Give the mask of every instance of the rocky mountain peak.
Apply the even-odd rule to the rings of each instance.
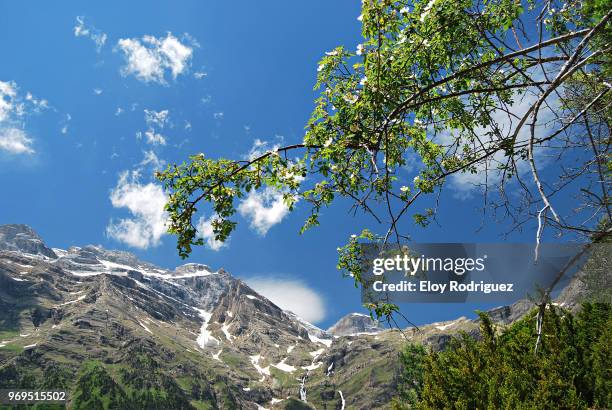
[[[352,313],[343,317],[326,331],[335,336],[344,336],[362,333],[374,333],[382,331],[384,329],[379,322],[375,321],[368,315],[357,313]]]
[[[197,274],[200,273],[213,273],[211,268],[207,265],[198,263],[188,263],[183,265],[182,265],[175,268],[174,273],[177,275]]]
[[[11,224],[7,225],[0,225],[0,250],[9,251],[17,251],[29,254],[38,255],[42,255],[56,260],[57,256],[53,251],[53,250],[47,247],[35,231],[29,226],[21,224]]]

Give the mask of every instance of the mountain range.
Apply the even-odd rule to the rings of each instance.
[[[226,409],[361,409],[386,408],[395,394],[400,373],[399,355],[407,340],[440,349],[458,332],[478,334],[478,321],[465,318],[423,326],[419,329],[386,329],[366,315],[355,313],[345,316],[327,330],[323,330],[280,308],[223,269],[215,270],[203,264],[190,263],[168,270],[140,260],[129,252],[107,250],[99,246],[72,247],[66,250],[48,247],[35,231],[25,225],[1,225],[0,230],[0,388],[64,389],[70,392],[69,408]],[[496,322],[506,325],[517,319],[533,306],[529,301],[523,301],[489,312]],[[563,304],[572,304],[567,296]]]

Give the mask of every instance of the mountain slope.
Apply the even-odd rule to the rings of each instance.
[[[170,271],[140,260],[130,253],[106,250],[96,246],[75,247],[65,250],[48,248],[30,227],[23,225],[0,225],[0,388],[32,388],[65,389],[71,392],[70,408],[95,408],[101,403],[110,408],[154,408],[215,409],[308,408],[329,409],[352,408],[363,409],[386,408],[394,395],[400,370],[398,355],[407,340],[426,344],[435,349],[442,349],[453,335],[461,331],[477,334],[478,322],[466,318],[424,326],[419,330],[385,330],[367,316],[356,314],[347,315],[326,332],[283,310],[238,279],[221,269],[216,271],[203,264],[187,264]],[[531,305],[522,302],[509,307],[499,308],[492,313],[499,323],[508,323],[523,314]]]
[[[328,397],[309,394],[310,386],[328,377],[325,359],[333,341],[329,334],[284,311],[223,270],[213,271],[205,265],[188,264],[169,271],[139,260],[129,253],[106,250],[96,246],[76,247],[66,250],[47,248],[27,226],[0,226],[2,241],[0,256],[0,387],[63,387],[73,391],[73,406],[85,408],[98,400],[138,406],[166,408],[171,401],[181,408],[237,408],[282,407],[306,395],[308,403],[334,407],[341,401],[333,394]],[[87,390],[93,382],[105,385],[103,397],[91,397]]]

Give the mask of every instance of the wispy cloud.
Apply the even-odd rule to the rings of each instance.
[[[166,139],[162,134],[158,133],[151,129],[144,132],[145,138],[146,138],[146,142],[151,145],[166,145]],[[142,137],[142,134],[140,132],[136,135]]]
[[[166,162],[162,158],[161,160],[153,150],[143,151],[144,159],[139,163],[137,168],[140,169],[145,168],[149,166],[155,171],[161,170],[165,166]]]
[[[190,36],[186,35],[186,42],[183,43],[169,32],[165,38],[157,38],[148,34],[140,38],[130,38],[120,39],[117,44],[117,49],[124,53],[126,64],[120,71],[124,76],[131,75],[144,82],[153,82],[161,84],[167,84],[166,78],[169,73],[173,80],[188,70],[194,49],[197,45]]]
[[[105,44],[107,39],[107,35],[103,32],[92,25],[86,25],[84,16],[77,16],[76,19],[77,22],[74,28],[74,35],[77,37],[85,37],[91,39],[95,43],[97,52],[100,52],[102,48]]]
[[[505,165],[506,155],[503,151],[498,151],[485,161],[475,164],[476,172],[457,173],[450,176],[448,181],[456,197],[463,200],[471,198],[477,192],[483,190],[486,186],[492,187],[500,183],[503,177],[503,173],[499,167]],[[494,111],[491,116],[494,124],[502,135],[508,136],[514,132],[516,125],[538,98],[534,93],[528,92],[521,96],[517,96],[515,102],[506,108],[513,114],[511,115],[501,110]],[[558,107],[559,101],[551,99],[541,110],[538,123],[536,127],[538,135],[545,135],[551,131],[550,125],[554,119],[554,114],[549,107]],[[488,148],[499,143],[491,127],[477,127],[474,132],[478,137],[478,141]],[[454,138],[450,130],[438,135],[435,141],[444,145],[450,145]],[[517,173],[522,174],[528,172],[529,166],[527,160],[520,159],[516,160]],[[529,137],[529,127],[524,125],[517,137],[517,142],[526,142]],[[539,158],[542,165],[546,160],[542,154],[546,147],[538,147],[534,154]]]
[[[0,121],[5,121],[9,119],[13,114],[16,114],[20,111],[16,103],[17,99],[17,85],[13,82],[4,82],[0,81]]]
[[[283,144],[284,138],[282,135],[276,135],[274,139],[277,140],[274,142],[258,139],[257,137],[254,141],[249,151],[243,158],[247,160],[251,160],[264,154],[267,152],[273,151],[277,149]],[[250,131],[250,126],[244,126],[245,130],[248,134]]]
[[[304,319],[310,322],[315,323],[322,321],[326,315],[326,309],[323,297],[307,285],[301,281],[293,279],[280,277],[254,277],[245,280],[247,284],[257,292],[267,298],[281,308],[292,312]]]
[[[150,127],[157,127],[161,129],[165,128],[169,123],[169,110],[165,110],[157,111],[145,109],[144,111],[145,115],[145,120],[146,124]]]
[[[35,97],[28,91],[25,96],[19,93],[19,88],[15,82],[6,82],[0,81],[0,150],[12,154],[33,154],[35,151],[33,147],[34,141],[27,133],[24,128],[24,117],[33,113],[38,113],[49,108],[48,100],[43,99],[39,99]]]
[[[60,127],[60,132],[65,135],[66,134],[68,133],[69,128],[69,124],[72,119],[71,115],[70,114],[66,114],[62,120],[60,121],[61,129]]]
[[[498,108],[491,113],[492,126],[483,126],[475,128],[475,133],[483,147],[488,148],[498,144],[501,137],[508,138],[513,135],[520,120],[538,99],[540,94],[538,89],[534,87],[514,95],[513,102],[507,105],[503,110]],[[506,165],[506,154],[502,151],[498,151],[485,161],[480,162],[475,165],[475,172],[456,173],[449,177],[450,186],[454,191],[456,197],[460,199],[470,199],[475,192],[481,191],[486,187],[492,187],[500,183],[503,177],[503,172],[500,168]],[[535,126],[537,135],[543,137],[553,131],[558,119],[554,113],[560,106],[559,98],[554,93],[547,100],[540,110],[537,123]],[[534,154],[540,166],[544,166],[550,161],[545,154],[549,149],[545,146],[534,147]],[[535,81],[545,80],[544,67],[538,66],[526,72]],[[453,139],[451,134],[454,130],[448,130],[437,136],[436,142],[449,146]],[[529,172],[529,165],[526,159],[518,158],[516,162],[516,170],[520,175]],[[523,126],[515,139],[519,143],[528,141],[530,134],[530,126]],[[545,66],[546,71],[555,73],[559,68],[555,62]],[[462,142],[468,144],[467,140]]]
[[[169,111],[165,110],[157,111],[145,109],[144,112],[144,116],[148,129],[144,133],[138,131],[136,135],[138,139],[143,139],[143,134],[147,143],[154,146],[157,145],[167,145],[166,137],[160,131],[168,126],[172,126],[169,119]]]

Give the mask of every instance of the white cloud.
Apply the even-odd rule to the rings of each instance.
[[[89,26],[85,24],[85,20],[84,16],[77,16],[76,19],[77,23],[74,28],[74,35],[77,37],[85,37],[91,39],[95,43],[97,52],[100,52],[105,43],[107,39],[107,35],[98,29],[93,26]]]
[[[176,38],[169,34],[161,43],[160,50],[162,55],[166,56],[168,67],[171,69],[173,78],[175,78],[185,70],[193,53],[193,49],[183,44]]]
[[[144,156],[143,160],[138,164],[138,168],[141,169],[145,167],[150,165],[154,171],[161,170],[165,166],[166,162],[158,157],[154,151],[151,150],[143,152]]]
[[[273,143],[269,141],[262,140],[258,138],[255,139],[252,146],[247,155],[244,156],[244,159],[251,160],[264,154],[267,152],[275,150],[279,148],[282,144],[284,140],[284,137],[280,135],[275,136],[276,141],[277,142]],[[245,126],[245,131],[250,132],[250,127],[247,129],[248,126]]]
[[[119,39],[117,46],[124,53],[126,60],[126,64],[121,71],[124,76],[133,75],[138,79],[145,82],[156,82],[162,84],[166,84],[166,71],[170,71],[172,78],[175,79],[181,74],[186,71],[190,63],[193,52],[193,47],[198,46],[191,41],[192,47],[182,43],[169,32],[165,38],[157,38],[153,36],[146,35],[140,39],[136,38],[126,39]]]
[[[12,154],[31,154],[35,152],[33,148],[32,149],[33,140],[27,136],[23,130],[16,128],[0,128],[0,149],[8,152]]]
[[[145,109],[144,111],[145,121],[148,127],[148,130],[144,132],[144,136],[146,137],[146,142],[151,145],[166,145],[166,137],[157,131],[163,129],[168,125],[172,125],[169,120],[169,110],[154,111]],[[136,136],[140,140],[143,136],[143,132],[137,132]]]
[[[264,236],[271,227],[281,222],[288,213],[289,210],[283,201],[283,194],[271,188],[267,188],[259,192],[251,191],[245,199],[239,204],[238,209],[239,213],[245,218],[249,220],[251,228],[255,229],[257,233]]]
[[[69,129],[69,124],[72,118],[70,114],[66,114],[64,118],[60,123],[61,127],[60,132],[65,135],[66,134],[68,133]]]
[[[0,81],[0,151],[5,151],[11,154],[32,154],[36,151],[32,147],[34,142],[24,129],[24,117],[32,113],[38,113],[50,107],[47,100],[35,98],[29,91],[25,96],[20,95],[18,87],[15,82],[6,82]]]
[[[0,81],[0,122],[8,120],[10,115],[16,110],[15,104],[15,100],[17,95],[17,88],[15,82],[4,82]]]
[[[482,190],[486,184],[490,187],[500,183],[504,173],[497,169],[498,165],[505,163],[505,155],[504,151],[498,151],[487,160],[476,164],[476,173],[467,172],[454,174],[449,177],[450,186],[454,189],[456,196],[461,199],[471,198],[475,191]],[[492,113],[492,120],[499,128],[502,134],[508,136],[514,132],[520,118],[524,116],[530,106],[536,102],[538,97],[532,93],[527,93],[521,97],[518,97],[514,104],[507,108],[512,112],[512,118],[500,109]],[[548,128],[554,119],[554,114],[548,107],[555,107],[559,104],[558,100],[550,101],[541,108],[536,128],[538,136],[543,136],[552,130]],[[480,127],[475,130],[481,142],[487,147],[497,144],[497,139],[489,134],[492,129]],[[524,125],[516,138],[518,143],[527,141],[530,133],[530,126]],[[526,160],[518,159],[516,163],[518,173],[523,174],[529,171],[529,165]],[[440,135],[438,142],[444,144],[449,144],[452,140],[451,134],[447,132]],[[542,155],[544,148],[540,147],[534,151],[534,155],[540,159],[539,163],[543,164],[545,160]]]
[[[205,240],[207,245],[211,250],[216,251],[220,250],[222,247],[227,246],[227,242],[224,242],[216,240],[213,230],[212,222],[216,217],[212,216],[208,219],[201,217],[198,222],[196,228],[198,232],[198,236]]]
[[[153,183],[140,184],[138,171],[124,171],[120,176],[116,187],[111,191],[110,199],[114,208],[127,208],[133,217],[110,222],[106,230],[108,236],[114,239],[125,243],[130,246],[143,249],[159,245],[162,237],[166,232],[166,223],[168,216],[164,209],[167,197],[161,186]]]
[[[33,111],[37,113],[49,108],[49,105],[47,100],[43,99],[38,99],[33,96],[30,92],[27,92],[25,98],[26,101],[31,104],[32,110]]]
[[[216,120],[222,120],[224,117],[224,113],[222,112],[217,112],[213,113],[213,118]]]
[[[407,152],[404,157],[405,161],[405,165],[403,166],[403,170],[409,173],[415,173],[419,172],[422,167],[422,163],[417,153],[411,152]]]
[[[154,132],[152,129],[149,130],[144,133],[148,144],[155,145],[166,145],[166,140],[165,138],[162,134]]]
[[[319,322],[325,318],[326,314],[325,302],[321,296],[315,291],[302,282],[298,280],[283,278],[255,277],[244,281],[257,292],[267,298],[281,308],[292,312],[307,321],[314,323]]]
[[[93,89],[94,94],[99,95],[101,95],[103,92],[103,90],[99,88],[94,88],[96,89]]]
[[[151,50],[141,44],[140,40],[134,39],[120,39],[118,45],[126,56],[127,64],[121,71],[123,75],[133,74],[139,79],[146,82],[152,81],[161,83],[165,83],[163,63],[161,57],[156,49]]]
[[[149,127],[154,127],[163,128],[169,124],[169,110],[165,110],[157,111],[145,109],[144,111],[145,115],[145,121]]]
[[[255,229],[257,233],[264,236],[271,227],[281,222],[289,211],[283,200],[283,192],[268,187],[261,191],[251,191],[243,201],[239,204],[238,209],[239,213],[245,218],[249,220],[251,228]],[[255,139],[251,148],[247,154],[242,157],[246,160],[251,160],[268,152],[278,149],[284,141],[284,137],[280,135],[275,135],[275,142],[266,141],[259,139]],[[298,180],[302,180],[302,176],[294,176]]]

